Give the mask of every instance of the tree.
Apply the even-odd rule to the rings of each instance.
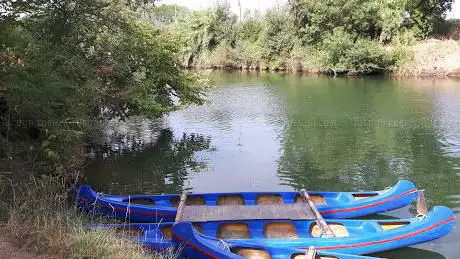
[[[155,3],[160,1],[162,0],[124,0],[126,1],[126,5],[131,9],[135,11],[139,10],[139,9],[151,7],[155,6]]]
[[[425,36],[432,32],[443,18],[445,13],[451,8],[452,0],[437,0],[429,1],[419,0],[415,1],[399,0],[327,0],[323,1],[303,0],[289,0],[288,5],[295,18],[296,32],[308,43],[320,41],[324,33],[331,32],[335,27],[340,27],[344,28],[346,32],[377,39],[386,39],[393,36],[395,30],[403,31],[408,26],[416,31],[418,36]],[[405,17],[406,12],[410,17]],[[381,33],[385,34],[383,38]]]
[[[174,22],[175,22],[177,18],[186,15],[191,11],[185,7],[184,7],[177,5],[159,5],[161,6],[157,6],[150,8],[146,11],[146,15],[144,17],[155,25],[169,25]]]
[[[236,34],[233,29],[237,20],[236,16],[231,13],[229,4],[225,5],[218,5],[212,9],[201,11],[196,11],[182,17],[178,18],[177,22],[170,27],[168,31],[168,36],[180,44],[182,51],[182,56],[184,61],[184,65],[188,67],[193,66],[198,59],[199,56],[208,51],[212,51],[213,50],[222,43],[227,43],[234,46],[236,39]]]
[[[290,0],[290,9],[295,13],[295,23],[299,34],[305,43],[316,43],[322,40],[324,36],[335,28],[342,27],[346,32],[373,38],[378,38],[382,30],[381,26],[383,23],[381,15],[387,9],[386,4],[380,4],[380,1],[346,0],[327,0],[323,1],[303,0]]]
[[[407,1],[406,5],[406,9],[408,12],[410,24],[411,28],[413,28],[418,36],[424,37],[435,31],[436,29],[445,18],[445,14],[452,8],[453,0],[432,0],[428,1],[422,0],[416,0],[414,1]]]
[[[292,21],[287,13],[271,10],[266,13],[264,17],[264,28],[261,34],[260,40],[262,46],[264,46],[263,58],[267,61],[272,61],[281,56],[288,56],[288,54],[292,49],[296,40],[295,34],[293,32],[293,25]]]
[[[47,1],[22,1],[9,3],[8,19],[2,20],[0,34],[0,88],[5,90],[2,94],[0,133],[7,143],[31,141],[24,145],[35,147],[21,150],[37,150],[46,158],[52,158],[54,166],[63,161],[55,155],[62,154],[72,146],[86,138],[88,132],[94,130],[93,124],[81,123],[88,120],[99,121],[114,119],[122,119],[135,115],[158,117],[183,105],[202,103],[202,88],[196,85],[196,76],[181,69],[176,44],[157,32],[152,25],[142,21],[121,1],[91,0],[63,0],[51,3]],[[32,125],[17,125],[23,120],[32,121]]]

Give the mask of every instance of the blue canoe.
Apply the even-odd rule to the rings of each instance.
[[[181,254],[189,258],[202,258],[225,259],[241,259],[245,258],[272,259],[278,258],[283,259],[289,258],[292,259],[305,259],[309,258],[320,259],[379,259],[375,257],[342,254],[333,252],[323,251],[317,251],[310,246],[308,250],[273,247],[261,245],[229,246],[221,240],[205,236],[197,232],[194,228],[191,223],[185,222],[175,224],[173,232],[175,242],[180,246]],[[311,248],[315,251],[308,258],[307,254]]]
[[[127,233],[130,238],[140,242],[147,248],[153,251],[161,251],[174,248],[178,245],[174,240],[184,243],[186,254],[203,253],[219,256],[222,251],[215,251],[208,246],[199,244],[211,244],[225,240],[225,244],[231,249],[246,248],[263,248],[275,256],[277,249],[307,249],[312,245],[320,252],[330,252],[360,255],[380,252],[413,245],[440,238],[452,231],[455,224],[455,217],[453,211],[447,207],[439,206],[433,208],[426,216],[399,220],[325,220],[335,233],[336,237],[330,238],[322,238],[321,230],[314,220],[255,220],[207,222],[193,223],[194,229],[188,224],[171,222],[154,224],[142,223],[103,225],[95,227],[95,229],[114,229],[118,232]]]
[[[82,185],[77,190],[76,201],[78,206],[83,209],[95,213],[109,215],[119,219],[138,222],[173,222],[175,218],[180,198],[179,194],[165,195],[145,195],[123,196],[100,194],[91,189],[89,185]],[[402,179],[393,187],[382,191],[364,192],[309,192],[309,194],[324,218],[336,219],[357,217],[374,214],[396,209],[412,203],[417,198],[417,189],[413,183]],[[188,194],[186,206],[201,205],[214,206],[237,205],[292,204],[298,202],[303,202],[298,192],[240,192],[232,193]]]

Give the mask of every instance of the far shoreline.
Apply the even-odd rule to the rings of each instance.
[[[206,66],[197,65],[187,66],[182,66],[186,69],[193,70],[203,70],[220,71],[256,73],[281,73],[306,76],[317,75],[351,77],[374,76],[372,75],[385,76],[395,78],[429,78],[460,79],[460,41],[456,40],[448,40],[428,39],[417,43],[410,47],[413,56],[411,60],[394,69],[382,69],[381,71],[372,73],[358,73],[347,71],[337,71],[327,70],[320,68],[303,68],[300,64],[294,67],[282,66],[270,66],[265,64],[253,65],[241,65],[233,60],[228,60],[222,64],[213,64]]]

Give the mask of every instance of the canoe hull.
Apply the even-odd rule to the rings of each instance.
[[[98,226],[97,229],[118,228],[138,228],[143,230],[143,236],[132,238],[140,242],[153,251],[161,251],[165,249],[171,249],[178,245],[181,236],[193,235],[197,243],[206,240],[212,243],[224,239],[228,247],[251,247],[268,249],[275,254],[280,249],[297,249],[306,250],[312,245],[320,252],[329,252],[360,255],[380,252],[413,245],[426,242],[440,238],[452,231],[455,224],[455,217],[452,210],[446,207],[435,207],[423,218],[419,218],[396,220],[326,220],[331,225],[344,225],[349,233],[349,237],[324,238],[314,237],[311,232],[313,221],[289,221],[296,229],[297,238],[267,238],[267,225],[276,223],[280,226],[287,225],[288,221],[278,220],[266,220],[230,221],[197,223],[193,223],[196,228],[192,231],[188,225],[183,223],[175,224],[171,222],[157,224],[139,223],[116,225],[108,225]],[[223,236],[219,236],[219,231],[223,226],[235,223],[239,225],[245,224],[249,228],[250,239],[223,238]],[[175,235],[179,237],[175,240],[170,237]],[[201,233],[195,230],[198,229]]]
[[[200,235],[193,227],[190,223],[183,222],[176,224],[173,228],[173,239],[176,246],[181,247],[181,254],[189,258],[201,258],[224,259],[238,259],[247,258],[237,252],[235,248],[229,247],[220,240],[210,238]],[[275,259],[296,258],[296,256],[300,256],[305,255],[306,249],[279,248],[259,245],[246,245],[237,250],[243,250],[255,252],[259,254],[259,258]],[[364,256],[343,254],[327,251],[317,251],[317,258],[355,259],[376,259],[378,258]],[[246,252],[246,255],[251,252]]]
[[[148,195],[122,196],[99,194],[86,185],[82,185],[77,189],[76,200],[77,206],[88,212],[111,216],[122,220],[138,222],[170,222],[174,221],[177,210],[173,203],[179,199],[179,195]],[[331,219],[354,218],[388,211],[403,207],[415,201],[417,194],[416,186],[410,181],[401,180],[393,187],[384,191],[366,192],[309,192],[310,196],[318,198],[317,208],[322,214],[324,218]],[[211,206],[218,206],[220,201],[224,200],[229,197],[237,198],[243,204],[249,206],[259,204],[258,202],[264,202],[262,198],[267,197],[270,202],[279,202],[283,204],[291,204],[296,202],[298,197],[298,192],[243,192],[241,193],[226,193],[192,194],[188,196],[197,204]],[[150,201],[152,205],[137,204],[138,201]]]

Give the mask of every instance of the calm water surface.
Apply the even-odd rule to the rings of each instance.
[[[100,191],[108,193],[136,194],[143,193],[178,193],[185,189],[197,192],[253,191],[294,190],[304,187],[311,190],[350,191],[382,189],[395,184],[398,179],[414,180],[418,186],[425,189],[430,205],[447,205],[460,214],[460,82],[444,80],[392,80],[380,78],[359,79],[287,76],[271,74],[214,73],[210,75],[216,86],[209,92],[206,105],[181,110],[156,121],[136,118],[124,123],[114,123],[107,125],[106,135],[101,137],[105,145],[93,152],[94,161],[87,170],[87,181]],[[377,255],[405,259],[425,259],[460,258],[460,217],[457,217],[457,228],[448,237],[430,243]],[[386,214],[395,217],[413,217],[414,207],[408,207]]]

